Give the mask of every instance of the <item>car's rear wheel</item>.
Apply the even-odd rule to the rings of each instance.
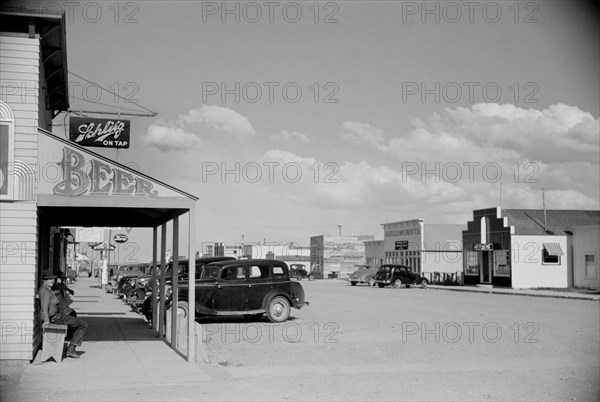
[[[374,278],[369,278],[368,282],[369,286],[375,286],[375,282]]]
[[[424,281],[423,279],[420,285],[421,285],[421,288],[427,288],[428,282],[425,278]]]
[[[380,283],[377,285],[381,288],[384,288],[385,285],[381,283]]]
[[[356,281],[352,281],[350,282],[352,286],[356,286],[357,282]]]
[[[289,318],[290,312],[290,304],[286,298],[282,296],[277,296],[270,300],[266,312],[268,317],[270,321],[275,322],[281,322],[285,321]]]
[[[396,279],[393,283],[394,288],[398,288],[402,286],[402,281],[400,279]]]

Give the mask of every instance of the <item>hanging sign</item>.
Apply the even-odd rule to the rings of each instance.
[[[69,124],[69,136],[71,141],[83,146],[92,147],[115,148],[129,148],[130,140],[130,121],[118,119],[103,119],[91,118],[71,117]]]
[[[124,234],[116,234],[113,239],[115,242],[120,243],[124,243],[128,241],[128,237]]]
[[[477,244],[473,244],[473,249],[476,251],[492,251],[493,249],[493,243],[475,243]]]

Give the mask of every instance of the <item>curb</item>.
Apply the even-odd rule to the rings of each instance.
[[[596,301],[600,301],[600,296],[592,295],[588,297],[581,295],[582,296],[574,295],[550,294],[545,294],[525,293],[513,291],[499,291],[489,290],[471,289],[467,289],[439,287],[435,287],[430,285],[427,289],[443,290],[447,291],[480,293],[502,295],[510,295],[525,296],[538,297],[553,298],[570,299],[577,300]]]

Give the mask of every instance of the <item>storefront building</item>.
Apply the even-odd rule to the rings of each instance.
[[[62,227],[133,227],[152,228],[154,274],[158,263],[165,265],[167,223],[172,222],[173,250],[179,250],[179,217],[186,214],[189,220],[187,255],[194,255],[194,220],[196,197],[88,150],[77,144],[52,134],[52,118],[69,109],[65,23],[65,15],[22,11],[0,11],[0,87],[2,95],[0,102],[0,339],[0,359],[32,360],[42,341],[41,320],[36,295],[44,273],[66,274],[66,243],[73,241],[71,231]],[[194,339],[194,321],[189,317],[189,339]],[[152,320],[160,323],[159,336],[165,336],[164,320]],[[193,341],[188,349],[188,359],[195,354]],[[174,331],[177,317],[174,313],[171,323]],[[178,276],[174,273],[173,280],[176,286]],[[190,287],[190,296],[196,288]]]
[[[383,251],[383,262],[390,264],[401,264],[410,267],[413,272],[422,274],[431,278],[436,273],[454,273],[462,271],[462,254],[461,235],[464,225],[454,224],[427,224],[422,218],[381,224],[384,230]]]
[[[315,275],[314,277],[319,279],[333,277],[346,278],[360,266],[365,264],[365,241],[373,240],[374,236],[370,235],[338,236],[328,235],[320,235],[310,237],[310,258],[311,270]]]
[[[490,285],[500,287],[525,288],[547,287],[564,288],[575,285],[573,278],[588,283],[572,273],[580,273],[592,283],[597,276],[598,234],[597,228],[600,223],[600,211],[503,209],[497,207],[473,211],[473,220],[469,222],[463,234],[464,258],[464,285]]]
[[[384,240],[371,240],[364,242],[365,248],[365,264],[374,267],[378,267],[384,264],[384,260],[385,253],[384,250]]]

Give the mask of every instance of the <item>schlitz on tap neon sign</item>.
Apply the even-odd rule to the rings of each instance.
[[[82,118],[78,117],[71,117],[69,124],[69,136],[70,140],[82,146],[110,148],[129,148],[130,140],[130,120],[110,119]]]

